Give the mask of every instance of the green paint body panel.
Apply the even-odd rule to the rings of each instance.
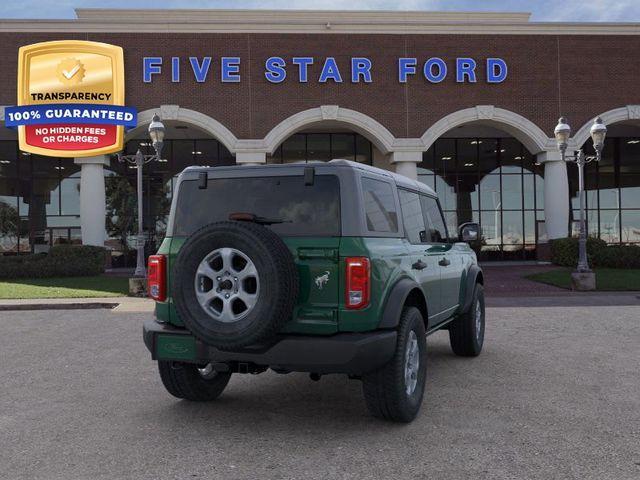
[[[413,245],[401,238],[352,237],[286,237],[282,239],[289,248],[297,265],[300,283],[299,298],[291,319],[284,324],[281,333],[319,335],[330,335],[340,332],[365,332],[377,329],[390,292],[400,279],[409,278],[421,286],[427,300],[429,327],[436,325],[455,314],[465,295],[464,287],[467,269],[474,262],[472,250],[465,244]],[[362,256],[370,258],[371,272],[370,304],[362,310],[350,310],[345,308],[345,257]],[[157,253],[168,256],[167,286],[169,298],[164,302],[156,302],[155,312],[158,320],[178,326],[183,326],[170,296],[172,284],[171,274],[179,251],[187,238],[181,237],[166,237]],[[412,264],[418,259],[426,260],[427,268],[421,271],[413,269]],[[446,256],[451,263],[443,277],[442,269],[437,262]]]

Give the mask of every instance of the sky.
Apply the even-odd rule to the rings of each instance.
[[[320,2],[315,0],[127,0],[21,0],[3,2],[0,18],[75,18],[74,8],[224,8],[269,9],[321,9],[384,10],[463,11],[511,11],[532,13],[531,21],[596,22],[640,22],[640,0],[447,0],[324,0]]]

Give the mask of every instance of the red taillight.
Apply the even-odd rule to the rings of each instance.
[[[148,295],[153,299],[161,302],[166,300],[166,256],[162,255],[151,255],[148,260]]]
[[[345,304],[347,309],[361,309],[365,307],[369,304],[370,292],[370,266],[368,257],[349,257],[345,259],[346,265],[346,281]]]

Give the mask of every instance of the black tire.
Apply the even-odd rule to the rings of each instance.
[[[482,350],[484,340],[485,326],[485,303],[483,287],[480,283],[476,283],[473,294],[471,305],[468,311],[458,316],[449,326],[449,332],[451,348],[456,355],[468,357],[478,356]],[[477,328],[476,319],[476,314],[479,310],[480,315],[479,328]]]
[[[253,345],[267,343],[278,331],[285,321],[290,320],[298,295],[298,273],[291,253],[280,237],[270,230],[255,223],[226,221],[211,224],[195,232],[182,246],[173,268],[172,295],[179,316],[189,330],[198,338],[207,344],[222,349],[231,350]],[[259,293],[254,306],[243,318],[229,323],[216,320],[205,311],[196,298],[195,274],[201,261],[214,250],[225,247],[237,249],[247,256],[254,264],[259,277]]]
[[[379,370],[363,375],[363,389],[366,405],[373,416],[391,421],[408,423],[413,420],[417,414],[422,404],[426,379],[426,337],[424,321],[420,311],[414,307],[405,307],[402,312],[398,332],[396,351],[391,361]],[[417,373],[417,382],[412,393],[408,393],[405,378],[405,367],[407,348],[412,331],[417,338],[419,365]]]
[[[218,398],[227,385],[232,374],[213,371],[205,375],[200,373],[197,365],[179,362],[165,361],[158,361],[158,366],[162,382],[168,392],[175,397],[192,401],[210,401]]]

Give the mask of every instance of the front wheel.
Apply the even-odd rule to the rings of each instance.
[[[158,366],[162,382],[169,393],[175,397],[192,401],[210,401],[215,399],[223,392],[229,381],[231,373],[216,372],[210,364],[200,367],[196,365],[182,362],[162,361],[158,361]]]
[[[485,326],[485,303],[483,287],[480,283],[476,283],[473,294],[472,302],[468,311],[458,316],[451,324],[449,328],[450,344],[454,353],[459,356],[478,356],[482,349],[484,340]]]
[[[423,398],[426,378],[426,337],[423,317],[418,309],[414,307],[405,307],[402,312],[398,332],[398,339],[395,353],[391,361],[380,369],[363,376],[363,388],[366,404],[372,415],[376,417],[398,422],[410,422],[415,418],[421,406]]]

